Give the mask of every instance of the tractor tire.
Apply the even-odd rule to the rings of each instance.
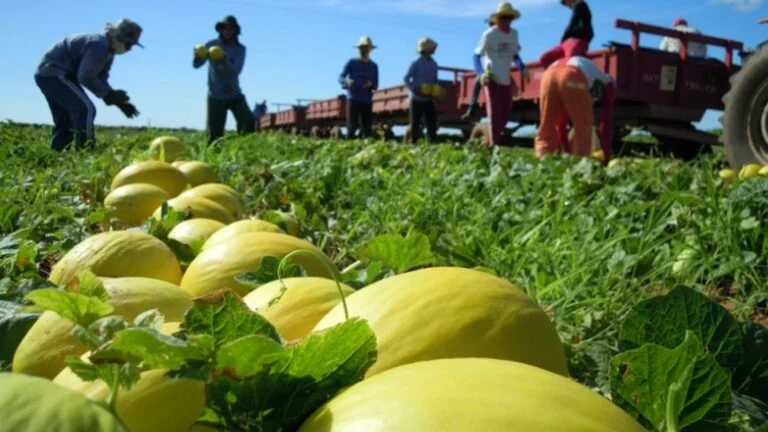
[[[733,169],[738,169],[745,164],[756,163],[763,165],[768,164],[768,45],[762,45],[744,64],[741,70],[733,75],[730,80],[731,88],[722,99],[725,107],[721,122],[724,129],[719,141],[724,145],[729,163]]]

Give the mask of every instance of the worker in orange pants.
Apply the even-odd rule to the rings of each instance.
[[[540,158],[564,148],[567,152],[577,156],[589,156],[592,151],[592,127],[594,122],[593,105],[596,96],[603,105],[599,129],[606,164],[610,157],[613,129],[612,121],[616,87],[612,77],[600,71],[594,63],[585,57],[574,56],[564,61],[560,60],[551,65],[542,76],[540,92],[540,124],[535,141],[536,156]],[[574,138],[572,146],[568,146],[566,126],[569,119],[574,129]]]

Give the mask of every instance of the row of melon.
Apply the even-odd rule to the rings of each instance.
[[[607,400],[569,379],[564,349],[550,318],[530,297],[509,282],[476,270],[449,267],[424,269],[391,277],[356,291],[342,285],[350,316],[365,318],[377,337],[377,357],[363,379],[320,408],[301,428],[306,431],[397,430],[643,430],[629,416]],[[252,225],[263,221],[244,219],[219,226],[205,242],[201,252],[184,272],[171,250],[160,240],[139,231],[115,231],[93,235],[71,249],[55,266],[49,279],[63,286],[81,270],[87,269],[102,278],[116,312],[130,319],[147,309],[158,308],[167,318],[163,332],[173,333],[195,297],[228,287],[237,291],[249,307],[271,321],[285,340],[295,340],[338,324],[346,319],[334,278],[341,277],[333,262],[311,243],[281,232],[254,232]],[[202,383],[191,380],[173,380],[163,376],[164,371],[148,371],[133,389],[119,393],[117,413],[131,431],[186,431],[202,413],[205,397]],[[13,362],[13,371],[36,375],[95,400],[106,400],[110,394],[104,382],[84,383],[63,363],[68,355],[87,357],[87,349],[71,335],[72,324],[52,313],[45,313],[22,340]],[[264,256],[282,257],[298,249],[312,252],[294,256],[310,276],[284,280],[288,290],[276,304],[269,305],[282,288],[279,281],[252,290],[234,279],[238,274],[255,269]]]
[[[738,180],[744,180],[759,176],[768,176],[768,165],[752,164],[743,165],[738,171],[729,168],[721,170],[719,173],[719,177],[728,183],[732,183]]]
[[[377,337],[377,358],[364,380],[344,391],[315,412],[301,428],[306,431],[352,431],[366,424],[372,431],[431,430],[441,425],[452,430],[553,430],[574,431],[643,430],[631,417],[607,400],[568,378],[564,349],[546,313],[522,291],[505,280],[476,270],[457,268],[429,268],[391,277],[357,291],[343,287],[350,315],[365,318]],[[120,394],[116,411],[132,431],[186,431],[202,413],[205,401],[203,382],[166,378],[163,370],[145,372],[137,386]],[[272,307],[266,305],[280,292],[279,282],[270,283],[246,295],[243,301],[271,321],[282,334],[299,338],[343,322],[345,316],[333,280],[323,278],[287,278],[288,292]],[[169,334],[176,330],[183,311],[191,302],[191,296],[169,283],[136,278],[103,279],[113,305],[128,318],[150,306],[159,308],[170,320],[162,330]],[[52,382],[96,400],[107,400],[110,392],[104,382],[84,383],[67,368],[55,375]],[[73,342],[67,332],[54,335],[67,348]],[[156,290],[167,293],[161,298],[149,298]]]

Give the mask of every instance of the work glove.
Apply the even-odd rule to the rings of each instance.
[[[134,105],[128,102],[123,102],[118,104],[117,105],[117,106],[123,113],[127,118],[132,118],[138,116],[139,112],[138,111]]]
[[[344,88],[349,89],[351,89],[354,85],[354,80],[350,79],[346,79]]]
[[[121,90],[110,90],[104,97],[103,99],[106,105],[110,106],[113,105],[118,105],[122,103],[127,103],[130,99],[125,91]]]

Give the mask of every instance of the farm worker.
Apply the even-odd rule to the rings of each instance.
[[[267,108],[266,100],[264,100],[260,103],[256,103],[253,110],[254,124],[254,129],[259,129],[259,121],[262,116],[266,114]]]
[[[80,34],[69,36],[51,46],[44,54],[37,67],[34,77],[49,106],[54,122],[51,145],[54,150],[61,151],[74,140],[76,148],[82,148],[95,140],[94,125],[96,109],[83,88],[87,89],[97,97],[102,99],[108,106],[115,105],[130,119],[139,114],[125,91],[113,89],[108,82],[109,73],[113,63],[114,55],[126,54],[135,44],[143,48],[139,41],[143,29],[138,24],[128,19],[121,19],[115,24],[107,24],[104,33]]]
[[[594,37],[594,32],[592,24],[592,17],[590,9],[584,0],[561,0],[562,5],[572,10],[571,18],[561,38],[561,43],[556,47],[546,52],[540,57],[539,61],[545,68],[549,66],[554,62],[562,58],[568,58],[574,55],[584,55],[588,50],[589,45]]]
[[[246,47],[238,41],[242,29],[234,16],[228,15],[214,25],[215,30],[219,36],[207,42],[204,46],[209,49],[214,46],[222,48],[225,55],[217,60],[202,55],[196,49],[192,65],[196,70],[208,62],[207,128],[210,142],[222,137],[224,133],[228,111],[232,112],[236,120],[238,134],[254,132],[255,126],[255,120],[239,84],[239,76],[243,70],[246,54]]]
[[[345,65],[339,77],[339,81],[343,88],[347,89],[347,134],[349,139],[353,139],[359,126],[361,129],[361,138],[367,138],[372,136],[372,118],[373,92],[378,89],[379,76],[377,64],[370,57],[371,51],[376,48],[369,36],[362,36],[358,43],[359,58],[350,59]]]
[[[664,36],[660,44],[660,50],[677,53],[679,53],[681,46],[681,39]],[[694,57],[699,57],[703,58],[707,56],[707,46],[704,44],[696,42],[688,42],[688,55]],[[678,31],[693,34],[701,34],[699,30],[689,26],[686,20],[678,17],[673,23],[673,28]]]
[[[602,103],[602,110],[598,132],[605,157],[604,164],[610,160],[613,135],[613,106],[616,94],[616,88],[613,78],[603,72],[588,58],[579,55],[556,61],[545,72],[542,77],[540,93],[540,124],[535,140],[535,155],[540,158],[556,151],[562,146],[567,146],[567,133],[563,130],[569,118],[574,127],[574,140],[569,152],[578,156],[589,156],[591,152],[593,117],[593,102],[598,101]]]
[[[417,43],[417,51],[420,55],[418,59],[412,62],[404,78],[405,85],[408,87],[410,95],[410,125],[412,142],[418,142],[422,135],[422,120],[426,120],[427,134],[429,142],[435,142],[437,137],[437,115],[434,98],[440,94],[435,94],[435,87],[439,92],[438,81],[438,65],[432,57],[437,49],[437,43],[429,38],[422,38]]]
[[[474,84],[473,89],[472,95],[470,101],[467,111],[462,115],[461,120],[467,120],[476,116],[478,108],[478,101],[480,93],[482,89],[482,85],[481,80],[477,79]],[[495,19],[492,13],[485,21],[491,29],[495,24]]]
[[[499,4],[493,15],[494,26],[484,32],[474,54],[474,62],[475,70],[485,88],[487,103],[487,114],[490,120],[491,134],[489,145],[500,145],[504,129],[509,120],[513,94],[517,90],[515,84],[511,81],[510,68],[512,61],[523,71],[525,81],[530,81],[529,73],[519,55],[518,31],[511,27],[511,22],[519,18],[522,14],[507,1]],[[485,71],[481,63],[481,55],[485,61]]]

